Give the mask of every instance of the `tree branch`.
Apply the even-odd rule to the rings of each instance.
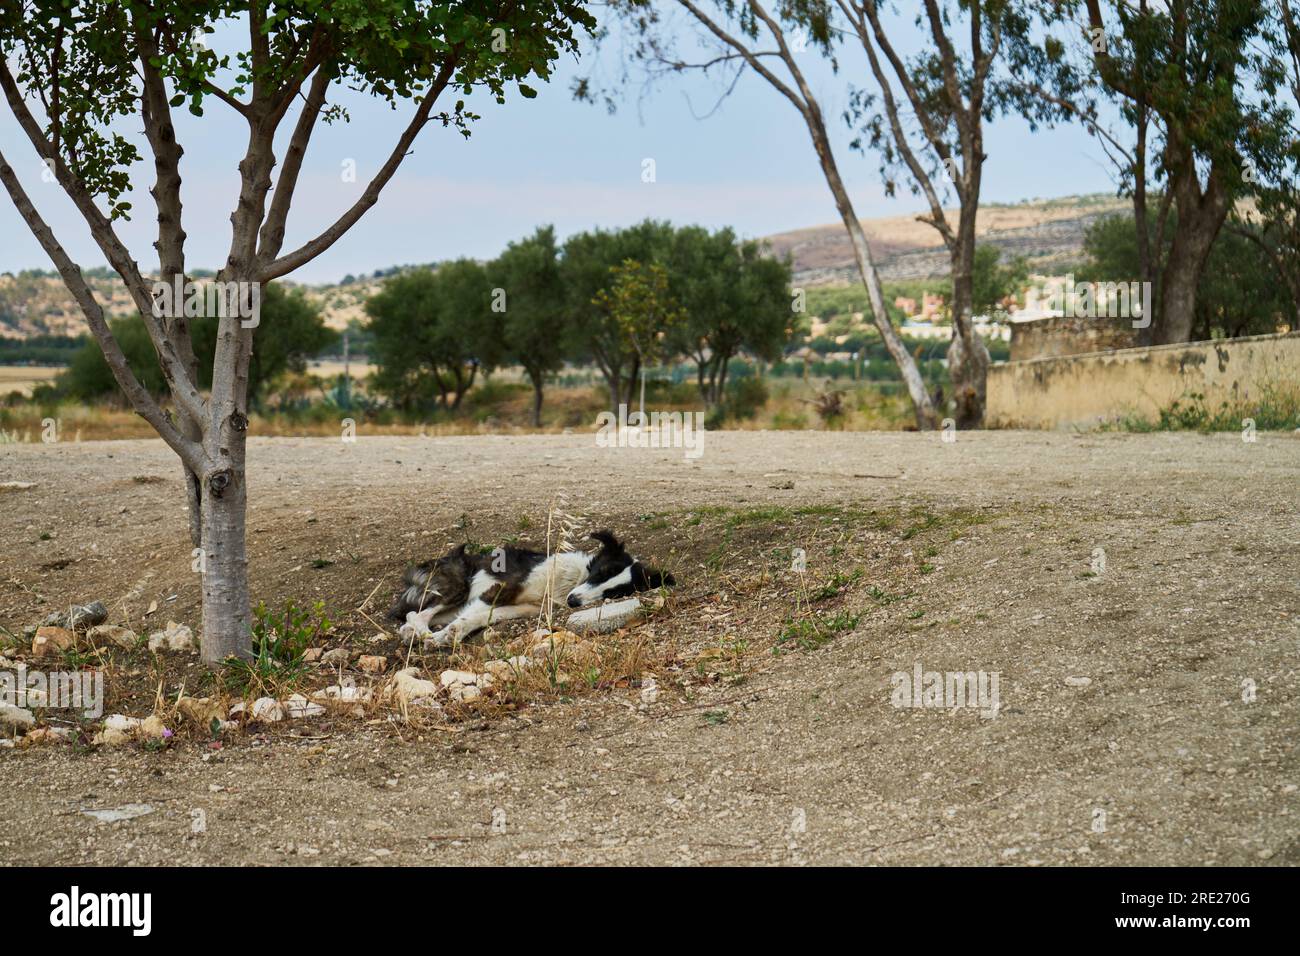
[[[202,447],[196,442],[181,435],[153,397],[140,383],[131,370],[121,349],[108,326],[102,308],[95,299],[78,267],[69,257],[30,200],[4,157],[0,152],[0,179],[19,214],[52,261],[80,307],[116,380],[135,409],[192,470],[201,472],[206,462]]]
[[[305,154],[325,99],[327,88],[331,80],[329,72],[324,65],[318,67],[304,105],[287,148],[283,167],[275,185],[270,210],[260,233],[258,259],[261,263],[270,262],[278,255],[283,244],[287,218]]]
[[[85,184],[75,177],[43,134],[39,125],[28,109],[6,63],[0,60],[0,82],[11,110],[39,155],[46,160],[64,191],[76,206],[91,229],[92,235],[112,266],[122,278],[150,335],[163,373],[177,402],[187,414],[200,418],[204,410],[203,399],[189,378],[189,374],[154,311],[155,305],[151,291],[126,247],[117,236],[109,220],[96,205]]]
[[[428,121],[435,101],[451,80],[458,61],[458,55],[454,54],[443,66],[387,160],[356,202],[326,230],[294,251],[261,266],[259,270],[259,281],[267,282],[291,272],[315,258],[328,249],[358,221],[378,200],[380,193],[396,172],[407,154],[411,145]]]

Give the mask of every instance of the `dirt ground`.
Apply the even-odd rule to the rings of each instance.
[[[697,460],[678,450],[596,449],[590,435],[252,441],[249,535],[255,600],[318,599],[343,610],[337,639],[366,645],[375,628],[348,612],[378,589],[382,606],[405,563],[457,541],[537,540],[556,496],[595,527],[608,525],[678,577],[679,587],[645,634],[672,646],[649,704],[635,684],[568,696],[430,730],[333,717],[299,721],[272,734],[243,736],[217,751],[190,739],[162,751],[46,746],[0,750],[0,861],[21,864],[718,864],[1300,864],[1300,669],[1300,435],[1064,434],[993,432],[958,435],[782,432],[709,434]],[[100,598],[136,629],[200,620],[176,463],[159,441],[0,445],[0,481],[36,482],[35,488],[0,492],[0,624],[16,635],[57,606]],[[985,672],[1000,678],[999,710],[894,707],[892,675],[926,671]],[[153,812],[125,822],[99,823],[79,811],[148,803]],[[825,639],[799,640],[796,625],[810,614],[828,628]],[[109,688],[110,706],[147,714],[146,702]],[[794,548],[806,551],[807,574],[791,571]]]

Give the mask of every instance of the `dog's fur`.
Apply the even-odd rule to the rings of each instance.
[[[599,531],[590,536],[602,545],[598,552],[562,552],[548,556],[538,551],[509,547],[482,554],[468,554],[464,544],[438,559],[410,568],[403,577],[403,588],[389,614],[393,619],[406,621],[401,630],[404,636],[414,636],[429,630],[431,625],[444,625],[429,635],[437,646],[448,646],[495,622],[540,615],[547,597],[558,604],[563,594],[569,607],[577,608],[675,583],[672,575],[647,566],[629,554],[613,532]]]

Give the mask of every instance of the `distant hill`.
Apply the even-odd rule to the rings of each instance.
[[[978,240],[998,247],[1008,254],[1026,256],[1033,272],[1050,273],[1066,270],[1082,260],[1085,229],[1100,217],[1132,208],[1128,201],[1111,196],[1095,195],[1028,202],[1012,205],[984,205],[977,215]],[[948,256],[937,230],[911,215],[861,221],[882,279],[891,280],[937,278],[949,274]],[[805,285],[831,284],[860,282],[847,233],[840,222],[776,234],[768,238],[777,255],[792,255],[796,282]],[[956,226],[956,210],[947,210],[949,222]]]
[[[1127,202],[1104,194],[1027,202],[1013,205],[986,205],[980,211],[977,228],[980,240],[997,246],[1010,254],[1027,256],[1033,271],[1051,273],[1065,271],[1081,260],[1085,229],[1100,216],[1130,208]],[[81,313],[54,272],[0,275],[0,338],[25,339],[39,335],[79,335],[87,332]],[[948,274],[948,259],[936,230],[910,215],[862,221],[884,280],[936,278]],[[842,225],[835,223],[785,232],[768,237],[776,254],[792,256],[797,284],[811,286],[859,281],[849,242]],[[330,327],[342,329],[352,320],[365,320],[363,302],[378,290],[383,277],[369,276],[340,283],[304,286],[310,296],[318,302]],[[110,316],[132,312],[131,298],[115,276],[102,267],[86,270],[87,279]],[[949,220],[955,223],[956,211],[950,211]]]

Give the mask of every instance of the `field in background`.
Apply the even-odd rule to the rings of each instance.
[[[0,398],[15,391],[25,396],[30,396],[34,386],[43,383],[52,382],[57,375],[63,371],[63,367],[23,366],[0,366]]]
[[[251,436],[322,437],[341,435],[344,419],[353,419],[358,435],[452,435],[548,433],[597,431],[599,414],[607,408],[607,393],[602,385],[553,386],[546,391],[542,429],[531,426],[531,388],[500,373],[469,392],[457,413],[437,412],[421,420],[406,420],[389,409],[368,415],[361,410],[316,404],[301,411],[263,412],[250,415]],[[905,393],[891,383],[836,381],[811,375],[807,381],[792,377],[767,379],[768,401],[752,411],[711,421],[708,427],[741,430],[901,430],[912,421]],[[127,408],[66,403],[53,406],[26,403],[0,408],[0,443],[41,441],[43,419],[56,419],[60,440],[83,441],[155,437],[151,426]],[[689,383],[672,386],[657,384],[647,394],[647,410],[693,412],[706,410]],[[818,412],[817,398],[829,391],[840,391],[843,414],[827,422]],[[317,363],[322,373],[331,377],[341,373],[341,363]],[[354,374],[370,366],[352,366]]]

